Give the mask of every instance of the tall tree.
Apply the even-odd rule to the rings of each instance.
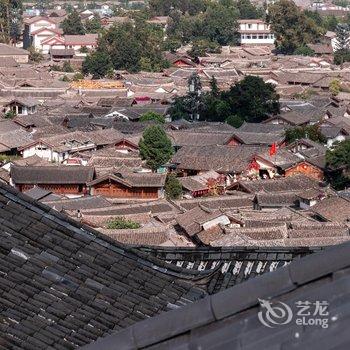
[[[328,169],[327,176],[332,185],[335,189],[339,190],[350,187],[350,140],[345,140],[336,145],[333,149],[327,150],[326,157],[326,164]]]
[[[165,184],[165,192],[167,197],[171,199],[177,199],[181,198],[183,192],[182,190],[182,186],[180,182],[176,176],[176,174],[171,173],[167,176]]]
[[[141,70],[154,71],[160,71],[170,65],[164,58],[161,50],[161,46],[163,42],[163,31],[146,23],[144,20],[137,20],[135,26],[129,23],[125,23],[121,25],[116,25],[112,27],[99,38],[97,51],[103,53],[108,56],[114,69],[124,69],[133,72],[137,72]],[[87,73],[90,66],[93,70],[93,65],[90,64],[95,57],[91,56],[90,63],[86,65]]]
[[[162,165],[168,162],[171,158],[174,152],[172,146],[171,141],[166,134],[163,128],[157,125],[149,127],[145,130],[139,144],[141,158],[146,160],[147,165],[154,171],[155,171]]]
[[[78,13],[74,8],[72,11],[67,17],[61,24],[61,27],[65,35],[81,35],[85,34],[85,29],[83,25],[80,17]]]
[[[239,11],[239,18],[244,19],[254,19],[263,18],[264,14],[264,11],[262,7],[257,7],[250,2],[250,0],[238,0],[236,5]]]
[[[293,54],[296,49],[301,46],[305,46],[309,43],[316,42],[320,36],[320,28],[315,24],[314,20],[307,16],[297,7],[293,1],[289,0],[280,0],[269,6],[269,13],[267,19],[271,26],[272,31],[275,33],[276,39],[276,47],[281,53],[288,54]]]
[[[232,86],[229,91],[224,91],[221,98],[225,101],[227,101],[230,106],[231,111],[231,115],[235,115],[240,117],[249,122],[260,122],[266,119],[270,115],[277,114],[279,111],[279,97],[273,85],[269,83],[265,83],[262,78],[255,76],[246,76],[243,80]]]
[[[86,21],[85,24],[85,29],[86,33],[98,33],[101,29],[102,28],[100,18],[98,15],[93,15],[95,16],[91,19]]]
[[[106,53],[98,50],[87,56],[84,61],[82,67],[82,73],[86,75],[91,73],[94,79],[99,79],[105,77],[109,71],[113,69],[112,61],[111,63],[110,56]]]
[[[0,42],[7,43],[12,42],[16,42],[19,38],[21,34],[21,26],[23,10],[22,0],[0,0]]]

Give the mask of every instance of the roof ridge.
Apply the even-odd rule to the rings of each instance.
[[[174,310],[137,323],[120,332],[83,347],[82,350],[113,349],[107,345],[123,344],[122,349],[139,349],[150,346],[176,336],[183,334],[188,331],[234,315],[259,304],[258,298],[274,298],[290,292],[307,283],[317,280],[349,265],[350,261],[349,251],[350,247],[350,241],[341,245],[328,248],[324,251],[313,254],[294,261],[288,265],[277,270],[257,277],[241,283],[222,292],[212,295],[178,310]],[[157,331],[161,325],[162,332]]]

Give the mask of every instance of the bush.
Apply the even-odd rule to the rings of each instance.
[[[84,75],[81,73],[79,72],[75,74],[74,75],[72,79],[73,81],[77,81],[82,80],[84,79]]]
[[[307,46],[299,46],[294,52],[295,55],[312,56],[314,56],[316,52]]]
[[[70,63],[70,62],[65,61],[63,64],[62,69],[63,72],[71,73],[74,72],[74,69]]]
[[[136,229],[140,228],[140,224],[131,220],[128,220],[123,217],[117,217],[119,218],[114,218],[109,220],[107,223],[107,229]]]

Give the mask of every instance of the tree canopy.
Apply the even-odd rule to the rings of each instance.
[[[0,22],[0,42],[5,43],[9,43],[10,41],[15,42],[20,38],[21,34],[21,28],[23,9],[23,5],[21,0],[0,0],[0,15],[1,13]]]
[[[319,39],[321,31],[313,19],[305,15],[305,13],[301,11],[293,1],[289,0],[280,0],[269,6],[269,13],[267,19],[271,26],[272,31],[275,33],[276,39],[276,47],[278,51],[284,54],[293,54],[298,47],[305,46],[309,43],[315,42]]]
[[[102,58],[109,63],[109,69],[111,67],[118,70],[122,69],[131,72],[137,72],[141,70],[154,71],[160,71],[165,68],[169,67],[169,62],[164,59],[161,47],[163,40],[163,30],[147,23],[139,19],[134,26],[130,23],[126,23],[119,25],[115,25],[101,35],[98,41],[98,46],[96,52],[87,57],[84,64],[84,72],[94,74],[96,69],[95,66],[100,64]],[[108,69],[100,67],[99,72],[106,74]]]
[[[95,79],[99,79],[105,77],[109,71],[113,69],[113,66],[109,56],[107,52],[96,51],[86,57],[82,65],[82,70],[83,74],[92,74],[93,78]]]
[[[72,11],[65,19],[61,24],[61,27],[65,35],[80,35],[85,34],[85,29],[80,17],[78,13],[74,8]]]
[[[175,5],[169,13],[170,18],[167,29],[167,38],[165,44],[168,42],[179,42],[185,44],[194,42],[201,43],[205,43],[205,46],[201,45],[201,47],[210,49],[214,46],[221,45],[236,44],[238,41],[237,29],[238,29],[237,19],[239,18],[239,12],[235,3],[230,0],[222,0],[217,2],[211,1],[207,1],[202,11],[198,12],[194,11],[192,14],[188,11],[183,11],[177,7]]]
[[[145,130],[139,144],[141,158],[145,160],[147,164],[154,172],[162,165],[168,162],[171,158],[173,154],[173,148],[170,140],[163,129],[163,128],[157,125],[154,125],[149,127]]]
[[[236,115],[249,122],[260,122],[267,118],[270,115],[279,113],[279,97],[273,85],[269,83],[265,83],[262,78],[255,76],[246,76],[244,79],[232,86],[229,91],[222,92],[222,99],[230,105],[231,114]]]
[[[102,28],[100,18],[98,15],[93,15],[95,16],[91,19],[86,20],[85,25],[85,29],[86,33],[98,33],[101,29]]]
[[[165,192],[167,197],[171,199],[177,199],[181,198],[183,192],[182,190],[182,186],[180,182],[174,173],[170,173],[172,174],[168,174],[165,184]]]
[[[312,126],[298,127],[290,128],[285,131],[286,142],[291,143],[295,141],[303,138],[307,138],[315,142],[322,143],[320,144],[325,144],[327,141],[326,137],[321,133],[320,128],[316,125],[310,125]]]
[[[247,76],[242,80],[234,85],[227,91],[219,91],[215,77],[211,81],[211,91],[204,93],[198,93],[201,89],[196,88],[197,94],[190,91],[187,95],[176,98],[169,111],[172,119],[196,119],[209,121],[234,123],[234,126],[240,126],[243,121],[254,122],[261,122],[269,116],[279,112],[279,97],[273,85],[264,82],[262,78],[254,76]],[[193,115],[198,113],[198,117],[194,118]]]
[[[326,163],[329,171],[327,176],[332,185],[335,189],[339,190],[350,187],[350,140],[345,140],[336,145],[333,149],[327,150],[326,157]]]

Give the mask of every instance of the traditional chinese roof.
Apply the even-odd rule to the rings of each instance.
[[[82,349],[87,350],[114,349],[117,343],[120,350],[133,349],[170,349],[174,350],[198,348],[206,350],[233,349],[245,350],[268,349],[314,349],[347,348],[350,343],[350,335],[348,331],[349,306],[350,302],[346,287],[350,280],[349,268],[350,264],[349,252],[350,244],[346,243],[306,257],[276,271],[248,281],[188,306],[136,324],[121,332],[117,332]],[[314,318],[326,319],[328,327],[299,325],[295,322],[300,310],[296,305],[307,306],[307,311],[315,314]],[[284,324],[268,324],[268,306],[278,307],[291,315],[292,319]],[[262,323],[261,319],[266,320],[268,327]]]

